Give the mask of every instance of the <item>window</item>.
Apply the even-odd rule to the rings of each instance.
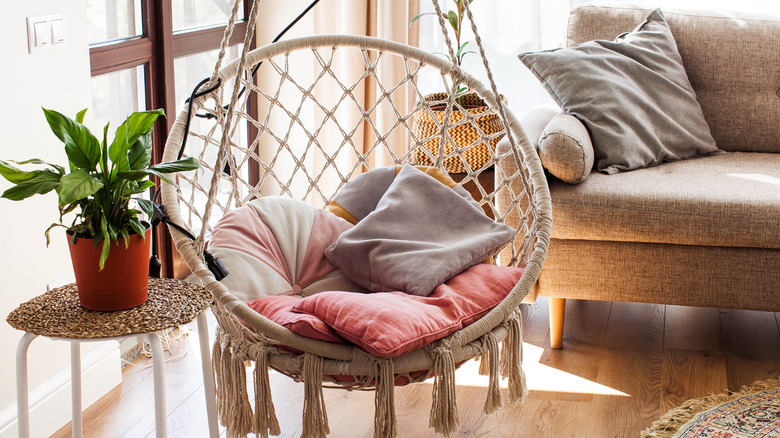
[[[115,128],[133,111],[160,108],[165,110],[168,119],[158,121],[155,127],[153,161],[159,162],[169,130],[193,87],[201,80],[211,74],[226,25],[231,15],[232,0],[87,0],[93,99],[91,114],[99,127],[108,122]],[[226,57],[239,56],[246,28],[245,20],[251,7],[252,0],[244,0],[239,6],[239,16],[243,19],[237,24],[230,42],[230,50]],[[163,238],[158,239],[158,249],[163,265],[163,276],[174,276],[175,257],[171,242],[165,229]]]

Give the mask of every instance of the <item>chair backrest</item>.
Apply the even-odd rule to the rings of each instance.
[[[445,59],[408,46],[374,38],[354,36],[321,36],[285,41],[254,50],[247,55],[245,69],[239,72],[239,60],[224,67],[219,76],[224,86],[194,101],[194,113],[208,117],[193,117],[184,154],[198,158],[202,169],[179,176],[180,192],[168,184],[163,187],[163,202],[173,221],[185,225],[199,237],[194,246],[174,231],[177,247],[199,256],[213,223],[227,211],[260,196],[279,195],[295,197],[318,206],[325,205],[347,181],[375,167],[407,163],[423,163],[440,168],[461,171],[454,176],[499,223],[511,218],[518,231],[516,242],[499,263],[524,267],[534,257],[539,266],[544,258],[551,220],[548,191],[539,159],[510,112],[507,126],[500,125],[498,130],[486,129],[482,111],[472,111],[461,96],[474,92],[492,109],[498,108],[496,100],[474,77],[459,74]],[[164,161],[177,159],[185,132],[187,113],[179,115],[165,148]],[[232,104],[234,123],[225,128],[226,109],[236,77],[247,91],[238,94]],[[493,146],[506,132],[508,127],[517,143],[498,154]],[[427,99],[424,92],[453,91],[465,86],[465,90],[435,100]],[[423,117],[438,129],[420,129]],[[508,201],[499,208],[494,201],[499,193]],[[470,131],[466,141],[458,137],[458,128]],[[485,158],[478,162],[471,157],[478,148]],[[203,265],[188,261],[194,271],[203,271]],[[223,143],[222,134],[226,129],[231,135]],[[497,166],[498,162],[510,162],[511,166]],[[252,80],[252,71],[257,68],[256,78]]]

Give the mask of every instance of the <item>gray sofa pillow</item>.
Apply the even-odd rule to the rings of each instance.
[[[489,258],[515,237],[515,230],[507,225],[497,223],[485,215],[482,209],[475,201],[467,199],[430,176],[410,165],[404,165],[373,211],[352,228],[343,233],[325,252],[326,258],[357,284],[376,292],[399,291],[426,297],[438,286],[464,270]]]
[[[661,12],[657,8],[632,32],[621,35],[614,41],[590,41],[573,47],[519,55],[520,60],[535,74],[562,108],[582,121],[589,130],[595,152],[597,169],[609,174],[716,152],[717,148],[696,96],[685,71],[674,39]]]

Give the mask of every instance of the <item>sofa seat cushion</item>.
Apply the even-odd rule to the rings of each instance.
[[[694,245],[780,249],[780,154],[766,153],[732,152],[726,154],[685,160],[608,176],[594,171],[586,181],[578,185],[570,185],[556,180],[550,181],[553,210],[552,237],[558,239],[624,241]]]

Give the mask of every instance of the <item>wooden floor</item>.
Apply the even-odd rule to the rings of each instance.
[[[690,398],[736,389],[753,381],[780,377],[780,313],[589,301],[567,302],[564,350],[550,350],[547,301],[542,299],[532,306],[524,306],[524,366],[531,391],[524,405],[506,408],[488,417],[482,412],[487,378],[477,375],[475,362],[471,361],[458,370],[458,398],[461,427],[457,437],[634,437],[667,410]],[[154,437],[153,382],[150,360],[144,357],[123,371],[123,383],[83,413],[85,437]],[[204,397],[196,335],[177,346],[175,342],[169,355],[185,357],[166,362],[168,429],[170,437],[205,437],[207,433]],[[326,403],[332,437],[371,437],[373,421],[373,393],[326,390]],[[428,427],[431,385],[427,382],[397,389],[395,394],[400,437],[432,437],[437,435]],[[273,372],[271,382],[274,401],[284,437],[300,436],[303,386]],[[70,424],[53,436],[70,436]]]

